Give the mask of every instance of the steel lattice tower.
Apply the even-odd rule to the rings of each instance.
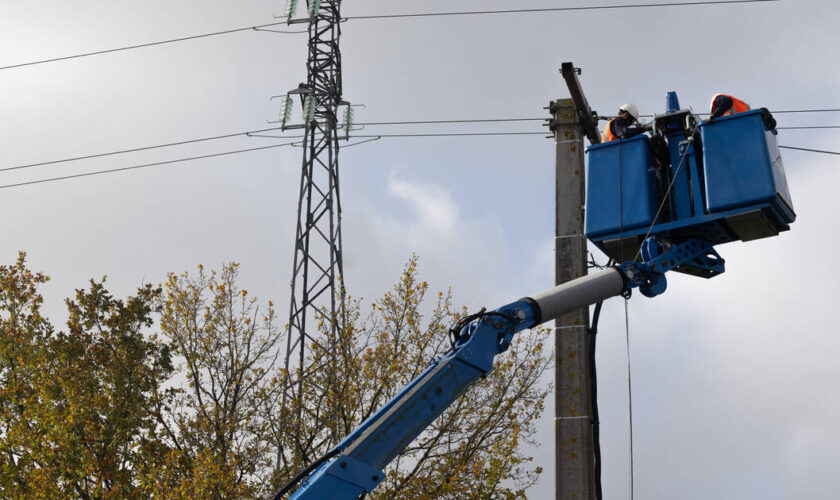
[[[312,107],[305,129],[299,202],[291,287],[291,297],[285,366],[288,373],[296,373],[296,382],[289,389],[300,396],[307,345],[323,342],[315,333],[317,320],[323,316],[334,334],[344,321],[344,291],[339,281],[343,276],[339,177],[338,108],[342,101],[341,57],[339,49],[341,0],[309,0],[310,18],[290,21],[308,22],[308,41],[307,82],[292,92],[301,94],[305,117],[307,104]],[[318,345],[326,351],[330,346]],[[315,101],[308,103],[310,97]]]

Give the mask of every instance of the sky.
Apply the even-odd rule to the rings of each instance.
[[[840,427],[838,338],[834,312],[840,301],[838,274],[829,254],[840,245],[834,222],[840,167],[838,156],[782,150],[797,220],[791,231],[774,238],[718,247],[728,271],[710,281],[681,275],[669,277],[669,291],[651,300],[636,294],[628,305],[633,402],[633,492],[645,499],[749,499],[828,498],[840,490]],[[359,105],[358,122],[543,117],[549,100],[569,97],[558,68],[567,60],[582,68],[581,81],[591,106],[601,114],[613,114],[625,102],[637,103],[643,115],[665,111],[665,92],[677,90],[682,106],[705,113],[712,95],[723,91],[770,110],[840,109],[839,4],[829,0],[784,0],[762,3],[378,20],[351,20],[343,24],[341,42],[345,99]],[[64,298],[103,274],[116,295],[130,294],[142,283],[163,281],[167,273],[238,261],[244,288],[283,307],[288,305],[301,150],[289,147],[6,189],[7,184],[274,144],[283,140],[242,137],[0,173],[0,263],[11,264],[22,249],[32,267],[53,277],[43,289],[50,317],[61,318]],[[387,291],[412,253],[419,255],[421,276],[436,290],[451,286],[458,304],[492,308],[553,286],[554,148],[552,140],[537,136],[384,139],[342,150],[340,159],[346,284],[351,294],[370,301]],[[273,97],[305,81],[306,35],[249,31],[0,71],[0,168],[265,128],[279,111]],[[283,1],[7,1],[0,6],[0,66],[274,22],[284,9]],[[599,328],[598,365],[604,498],[628,498],[630,491],[627,369],[624,304],[618,298],[606,303]],[[344,16],[376,14],[633,4],[623,0],[410,2],[355,0],[343,4]],[[553,413],[550,401],[536,437],[542,446],[525,450],[547,471],[529,493],[530,498],[553,497]],[[360,134],[438,132],[541,131],[540,122],[365,128]],[[838,151],[839,130],[779,130],[781,145]],[[840,125],[840,113],[776,114],[780,126]]]

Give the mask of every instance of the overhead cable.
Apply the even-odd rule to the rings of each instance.
[[[151,150],[155,149],[237,137],[242,136],[259,137],[284,138],[279,136],[264,136],[259,134],[270,131],[281,130],[281,126],[269,128],[225,134],[154,145],[113,151],[47,161],[0,168],[0,172],[24,169],[61,163],[97,158],[116,155]],[[376,126],[423,124],[464,123],[497,122],[530,121],[543,121],[543,118],[504,118],[500,119],[484,119],[450,120],[411,121],[393,122],[372,122],[355,124],[360,126],[369,125]],[[299,138],[303,136],[286,136],[290,138]]]
[[[773,114],[805,113],[821,113],[836,112],[840,112],[840,108],[835,108],[833,109],[813,109],[791,110],[783,110],[769,111]],[[639,117],[647,118],[651,118],[655,116],[651,114],[643,114]],[[706,116],[710,115],[710,113],[693,113],[699,116]]]
[[[616,9],[688,6],[730,4],[755,3],[775,2],[781,0],[723,0],[719,1],[708,1],[619,5],[590,6],[582,7],[567,7],[532,9],[494,10],[486,11],[437,12],[406,14],[373,15],[344,17],[343,20],[362,20],[419,17],[433,17],[448,16],[525,13],[559,12]],[[269,27],[289,24],[285,21],[271,23],[226,30],[159,41],[78,54],[4,66],[0,67],[0,70],[17,68],[116,52],[216,36],[248,31],[268,31],[287,34],[304,33],[308,31],[289,31],[269,30],[263,29]]]
[[[770,111],[775,114],[790,113],[805,113],[828,112],[840,112],[840,109],[836,108],[832,109],[812,109],[796,110],[792,110]]]
[[[138,165],[69,175],[16,183],[0,185],[0,189],[52,182],[56,181],[138,169],[189,161],[223,156],[295,145],[300,141],[292,142],[225,152],[164,161],[149,163]],[[350,138],[370,139],[343,146],[349,147],[384,138],[424,137],[465,136],[544,135],[544,132],[493,132],[483,133],[456,133],[434,134],[394,134],[372,135],[351,135]],[[256,137],[263,137],[283,139],[300,138],[303,136],[266,136],[252,135]]]
[[[262,29],[268,27],[288,24],[285,21],[233,29],[184,37],[140,44],[72,55],[41,60],[11,65],[0,67],[0,70],[3,70],[42,64],[103,54],[129,50],[197,39],[229,34],[246,31],[267,31]],[[280,33],[278,30],[274,32]]]
[[[826,154],[836,155],[840,155],[840,152],[813,149],[796,147],[786,146],[779,146],[779,148],[787,149],[804,151],[811,152]]]
[[[302,30],[294,30],[290,31],[284,30],[277,30],[265,29],[257,27],[254,27],[254,31],[269,32],[273,33],[288,34],[293,34],[308,33],[308,29]]]
[[[363,126],[368,125],[372,126],[387,125],[403,125],[426,124],[439,124],[464,123],[504,122],[529,121],[544,121],[544,118],[499,118],[497,119],[466,119],[444,120],[402,121],[378,122],[355,123],[355,125]]]
[[[195,160],[211,158],[275,148],[292,145],[294,142],[277,144],[265,146],[224,152],[157,162],[125,167],[89,172],[49,178],[3,185],[0,185],[0,189],[10,188],[77,178],[132,170]]]
[[[50,178],[4,185],[0,185],[1,189],[44,183],[81,177],[85,177],[108,173],[118,172],[176,163],[243,153],[294,145],[299,144],[299,140],[292,142],[225,152],[164,161],[126,167],[117,168]],[[544,135],[544,132],[492,132],[490,133],[416,134],[353,135],[349,138],[360,138],[365,140],[343,146],[342,148],[350,147],[385,138],[432,137],[496,136],[535,135]],[[820,150],[787,146],[779,146],[780,148],[836,155],[840,155],[840,152]],[[280,137],[276,136],[260,136],[280,139],[285,138],[300,138],[301,136]]]
[[[247,136],[248,134],[265,132],[275,130],[280,130],[280,127],[273,127],[264,129],[247,132],[241,132],[214,136],[187,140],[162,144],[108,152],[48,161],[8,167],[0,168],[0,172],[23,169],[81,160],[97,158],[121,154],[144,151],[161,148],[195,143],[241,136]],[[288,138],[299,138],[303,136],[291,136]]]
[[[394,134],[378,134],[360,135],[358,134],[350,135],[349,138],[400,138],[423,137],[455,137],[478,136],[517,136],[540,135],[546,135],[545,131],[540,132],[538,131],[533,132],[525,131],[506,131],[502,132],[476,132],[454,133],[416,133]],[[258,134],[249,134],[250,137],[265,138],[274,138],[281,139],[287,137],[267,135]],[[340,137],[342,140],[344,137]]]
[[[781,130],[783,129],[787,130],[800,129],[835,129],[840,128],[840,125],[831,125],[827,126],[794,126],[780,127],[776,127],[777,130]]]
[[[279,127],[270,128],[239,132],[153,145],[107,152],[27,164],[0,168],[0,172],[16,170],[109,156],[150,150],[162,148],[237,137],[241,136],[260,137],[283,138],[279,136],[263,136],[258,134],[282,129]],[[385,126],[408,125],[438,124],[479,123],[544,121],[544,118],[494,118],[492,119],[462,119],[440,120],[391,121],[356,123],[360,126]],[[840,112],[840,109],[808,109],[800,110],[772,111],[776,114],[787,113]],[[777,127],[777,129],[833,129],[840,128],[840,125],[831,125],[829,126],[813,126]],[[300,136],[288,136],[288,138],[300,138]]]
[[[633,500],[634,496],[634,461],[633,438],[633,423],[632,400],[631,365],[630,346],[629,308],[629,298],[625,297],[624,303],[625,323],[626,347],[627,371],[628,408],[629,445],[629,499]]]
[[[687,6],[731,4],[776,2],[781,0],[722,0],[716,1],[678,2],[622,5],[589,6],[571,7],[498,10],[476,11],[442,12],[376,15],[358,16],[351,16],[343,18],[349,20],[390,19],[397,18],[407,18],[453,16],[499,14],[526,13],[559,12],[615,9],[640,8],[668,7]]]
[[[395,138],[402,137],[447,137],[470,136],[504,136],[527,135],[545,135],[546,131],[530,132],[523,132],[512,131],[508,132],[489,132],[455,133],[417,133],[395,134],[360,135],[351,135],[350,137],[362,138],[369,137]]]
[[[342,145],[340,147],[341,150],[347,149],[347,148],[360,145],[367,143],[376,141],[381,139],[383,137],[379,136],[376,136],[369,138],[353,143]],[[357,136],[350,136],[353,137],[359,137]]]

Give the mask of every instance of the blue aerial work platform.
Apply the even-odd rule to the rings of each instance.
[[[616,264],[495,309],[465,316],[450,328],[451,350],[434,358],[425,370],[329,451],[271,496],[278,500],[291,493],[290,500],[353,500],[372,492],[385,477],[385,468],[469,387],[492,370],[495,357],[509,349],[514,334],[615,296],[628,297],[634,288],[649,298],[663,293],[667,287],[665,273],[672,270],[709,278],[724,272],[724,264],[713,245],[738,240],[746,241],[771,236],[788,229],[795,218],[775,137],[775,122],[766,110],[752,111],[702,123],[688,110],[679,110],[676,94],[671,93],[667,113],[655,117],[651,134],[589,147],[588,153],[586,233],[590,240],[616,260]]]
[[[714,245],[740,240],[746,241],[773,236],[788,229],[795,217],[776,138],[775,121],[766,109],[754,110],[702,122],[688,110],[680,110],[676,94],[668,93],[668,112],[654,117],[651,133],[590,146],[588,152],[585,232],[587,237],[609,256],[620,262],[637,257],[643,241],[652,235],[662,245],[676,244],[689,239],[699,239]],[[708,271],[687,266],[676,270],[708,277]]]

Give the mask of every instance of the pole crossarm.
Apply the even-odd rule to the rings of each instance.
[[[597,144],[601,142],[600,134],[598,128],[598,119],[591,109],[583,92],[578,76],[580,69],[574,67],[573,63],[569,62],[564,62],[561,67],[561,73],[566,83],[579,116],[580,126],[584,134],[589,140],[591,144]]]

